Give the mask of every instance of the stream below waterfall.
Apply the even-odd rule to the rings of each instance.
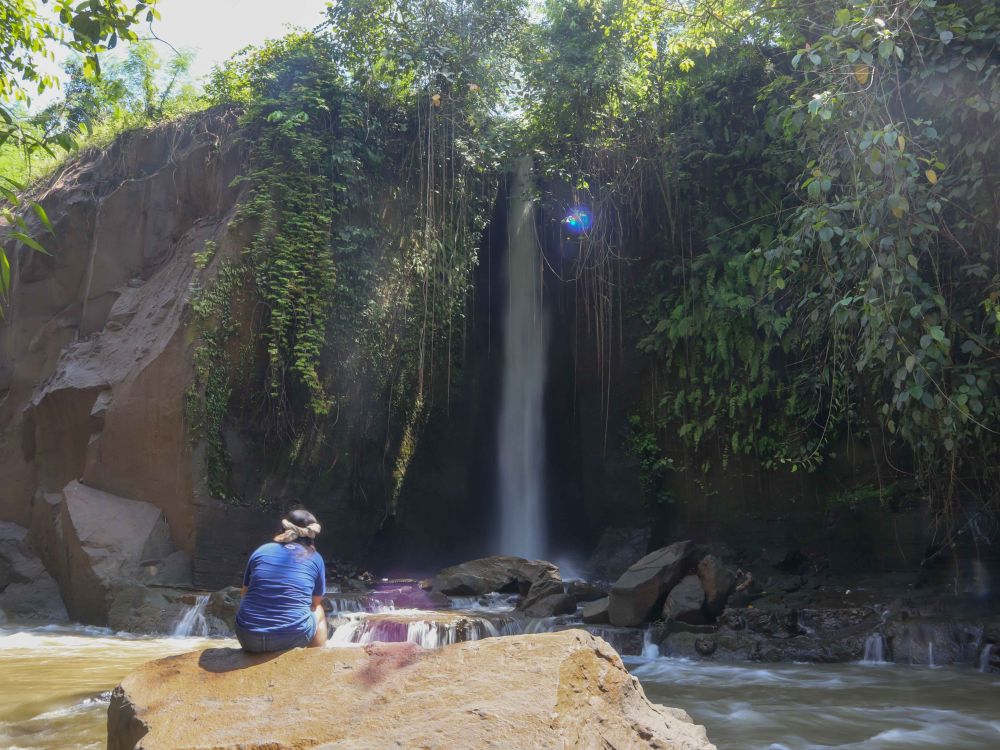
[[[719,750],[803,750],[837,748],[844,750],[914,750],[926,748],[993,750],[1000,747],[1000,675],[980,673],[970,668],[913,668],[882,665],[724,664],[661,658],[625,657],[626,664],[641,681],[650,700],[686,709],[697,722],[704,724]],[[104,748],[108,693],[130,670],[151,659],[213,645],[235,645],[235,641],[186,637],[140,637],[80,626],[17,629],[10,625],[0,628],[0,748]]]

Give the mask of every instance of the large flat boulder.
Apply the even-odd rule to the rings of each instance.
[[[629,567],[613,585],[609,597],[608,613],[611,624],[617,626],[636,626],[659,615],[659,609],[666,595],[693,567],[696,548],[692,541],[680,541],[650,553]]]
[[[143,562],[165,559],[174,552],[169,530],[162,511],[152,504],[121,497],[90,487],[73,480],[59,493],[48,493],[37,501],[32,531],[33,542],[59,585],[67,610],[73,619],[86,624],[107,625],[112,589],[116,583],[137,578]]]
[[[411,644],[374,644],[363,649],[298,649],[278,654],[248,655],[236,649],[211,649],[150,662],[126,677],[114,692],[108,712],[108,750],[175,750],[179,748],[266,748],[273,750],[309,747],[361,750],[392,747],[457,749],[616,748],[660,748],[664,750],[714,750],[701,726],[694,725],[684,712],[650,704],[637,680],[625,670],[617,653],[602,640],[581,630],[489,639],[425,651]]]
[[[493,556],[465,562],[442,570],[433,579],[432,586],[433,590],[447,595],[460,596],[475,596],[493,592],[505,592],[527,594],[533,585],[544,580],[560,581],[558,567],[551,563],[510,556]]]

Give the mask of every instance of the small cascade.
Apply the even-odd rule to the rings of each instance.
[[[991,660],[994,648],[994,644],[987,643],[983,647],[980,653],[978,663],[978,672],[987,673],[991,671]]]
[[[936,667],[934,656],[934,651],[933,642],[928,642],[928,649],[927,662],[929,667],[934,668]]]
[[[512,617],[473,617],[435,613],[421,610],[398,610],[391,613],[347,613],[335,628],[328,642],[330,646],[364,645],[376,642],[409,642],[431,649],[460,642],[480,640],[485,638],[519,634],[522,630],[520,623]]]
[[[336,615],[351,613],[382,613],[396,611],[394,600],[364,595],[360,596],[341,595],[339,596],[328,596],[326,600],[331,608],[331,614]]]
[[[652,659],[657,659],[661,656],[659,645],[653,642],[652,635],[652,631],[650,628],[646,628],[643,633],[643,643],[641,655],[645,658]]]
[[[862,663],[867,664],[886,664],[885,652],[886,653],[884,636],[880,633],[873,633],[866,638],[864,646],[864,654]]]
[[[195,603],[185,610],[173,631],[172,635],[176,637],[186,637],[195,636],[206,637],[208,633],[208,627],[205,613],[210,595],[202,595],[197,597]]]
[[[449,597],[451,602],[451,608],[455,610],[491,612],[503,612],[512,611],[516,606],[518,599],[517,595],[496,593],[495,592],[473,597]]]

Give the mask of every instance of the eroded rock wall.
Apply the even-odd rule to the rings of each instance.
[[[238,242],[228,230],[240,192],[233,184],[245,160],[234,112],[215,110],[153,129],[123,135],[108,150],[81,155],[41,188],[34,197],[45,210],[55,230],[50,235],[36,220],[31,232],[46,246],[47,255],[11,243],[7,248],[13,264],[11,301],[0,326],[0,476],[5,477],[0,497],[0,519],[30,527],[38,548],[66,522],[60,499],[68,485],[97,490],[157,509],[165,517],[173,547],[193,555],[198,503],[206,503],[185,420],[185,394],[192,377],[192,342],[188,304],[192,287],[209,283],[223,258],[239,254]],[[210,263],[196,264],[194,255],[217,247]],[[60,579],[65,599],[74,583]],[[59,577],[55,562],[46,561],[51,573]]]

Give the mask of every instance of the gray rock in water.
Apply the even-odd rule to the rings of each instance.
[[[230,633],[234,632],[236,616],[241,602],[241,587],[233,586],[222,589],[211,594],[206,609],[206,615],[213,618],[224,627],[222,632],[215,632],[219,626],[210,622],[210,630],[213,635]]]
[[[572,595],[560,593],[541,598],[520,609],[526,616],[536,618],[545,618],[560,615],[573,614],[576,610],[576,601]]]
[[[707,621],[703,606],[705,602],[705,591],[697,574],[684,577],[669,593],[662,610],[663,619],[667,621],[677,621],[692,624],[701,624]]]
[[[591,624],[605,624],[610,623],[609,614],[609,596],[604,598],[586,603],[583,607],[582,612],[582,618],[584,623]]]
[[[705,593],[705,609],[713,617],[718,617],[724,610],[726,603],[736,584],[736,576],[732,571],[725,567],[721,560],[713,555],[708,555],[699,562],[697,573]]]
[[[636,626],[657,615],[657,610],[664,595],[689,573],[693,565],[695,547],[691,541],[681,541],[650,553],[631,566],[613,585],[610,593],[609,616],[611,624],[618,626]]]
[[[137,633],[158,634],[171,634],[188,606],[184,601],[181,594],[177,593],[173,596],[168,596],[169,590],[151,588],[139,583],[127,582],[112,585],[109,595],[110,605],[107,616],[107,626],[114,630]]]
[[[534,584],[543,580],[560,581],[558,567],[546,561],[533,561],[511,556],[494,556],[466,562],[441,570],[433,580],[432,587],[434,591],[453,596],[474,596],[494,592],[506,592],[526,595]]]
[[[0,603],[0,611],[6,619],[21,622],[41,621],[48,623],[59,623],[68,621],[68,616],[57,583],[46,571],[41,561],[34,554],[27,540],[28,530],[14,523],[0,521]]]

